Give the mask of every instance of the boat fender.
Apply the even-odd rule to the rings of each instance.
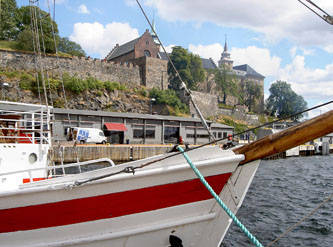
[[[169,238],[169,243],[172,244],[168,247],[183,247],[182,242],[182,240],[178,237],[174,235],[170,235]]]

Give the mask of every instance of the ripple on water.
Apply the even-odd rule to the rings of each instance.
[[[276,160],[262,161],[247,195],[240,210],[237,215],[250,231],[262,242],[264,246],[281,234],[289,227],[306,215],[333,192],[333,156],[312,156],[310,157],[300,157]],[[321,208],[312,216],[279,241],[275,246],[310,246],[333,247],[333,202],[332,200]],[[221,246],[225,247],[242,246],[252,246],[245,235],[233,224],[232,224]]]

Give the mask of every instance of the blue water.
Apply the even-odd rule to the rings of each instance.
[[[262,161],[255,177],[241,208],[238,212],[237,216],[258,239],[265,246],[317,206],[333,192],[333,155],[329,156],[322,156],[300,157],[276,160]],[[333,247],[333,200],[330,200],[313,215],[283,238],[277,242],[274,246],[308,246]],[[222,244],[223,247],[240,246],[254,246],[238,228],[235,224],[232,224]]]

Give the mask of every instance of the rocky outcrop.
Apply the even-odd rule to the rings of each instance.
[[[48,101],[49,105],[54,105],[54,107],[85,110],[100,110],[118,112],[147,113],[150,109],[150,103],[149,99],[129,90],[115,90],[112,92],[98,90],[94,90],[90,91],[86,91],[80,94],[76,94],[66,91],[67,106],[63,92],[54,92],[52,95],[48,94]],[[20,79],[13,78],[11,79],[5,76],[0,76],[0,84],[6,83],[8,86],[0,88],[1,100],[38,104],[45,104],[45,99],[43,94],[40,95],[36,92],[21,89],[19,85]]]

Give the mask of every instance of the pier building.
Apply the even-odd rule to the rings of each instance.
[[[170,116],[146,114],[111,112],[101,111],[77,110],[70,109],[54,108],[54,114],[53,135],[54,141],[66,141],[66,130],[70,127],[77,127],[98,128],[103,130],[109,143],[120,144],[160,144],[177,143],[181,141],[185,143],[194,144],[200,144],[207,143],[210,139],[199,118],[190,118]],[[225,137],[233,133],[234,127],[208,121],[208,125],[214,136],[218,139]]]

